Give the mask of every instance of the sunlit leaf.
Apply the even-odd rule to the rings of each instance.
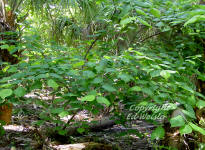
[[[185,125],[185,126],[180,127],[179,132],[180,130],[180,134],[187,134],[192,133],[192,129],[189,125]]]
[[[191,122],[189,122],[189,127],[190,125],[193,130],[198,132],[204,135],[205,135],[205,130],[202,128],[196,125]]]
[[[133,87],[128,90],[133,91],[137,92],[142,91],[141,87],[137,86],[135,86]]]
[[[14,89],[14,93],[17,97],[21,97],[25,95],[26,94],[26,90],[22,87],[18,87],[15,91]]]
[[[136,17],[128,17],[130,18],[126,18],[120,21],[120,24],[125,26],[126,25],[130,23],[135,20],[136,20]]]
[[[118,75],[118,77],[119,78],[125,82],[127,83],[128,82],[133,79],[133,77],[127,74],[122,74]]]
[[[164,135],[165,135],[165,131],[163,127],[160,126],[156,128],[151,134],[151,140],[158,139],[156,140],[163,139]]]
[[[138,17],[137,18],[140,22],[141,23],[146,26],[151,27],[149,28],[153,27],[146,21]]]
[[[96,96],[94,95],[88,95],[86,96],[81,98],[82,101],[94,101]]]
[[[200,109],[204,108],[205,106],[205,101],[203,100],[199,100],[196,104],[196,106]]]
[[[150,11],[153,16],[154,14],[154,16],[159,18],[161,15],[160,11],[158,9],[154,8],[153,7]]]
[[[54,88],[52,89],[56,89],[60,86],[53,80],[51,79],[47,81],[48,86]]]
[[[178,115],[178,116],[170,119],[171,127],[178,127],[186,125],[185,124],[184,118],[180,115]]]
[[[142,15],[147,16],[147,15],[143,10],[139,9],[135,8],[137,9],[135,9],[138,14]]]
[[[84,128],[78,128],[77,131],[78,132],[81,134],[86,131],[85,130]]]
[[[103,97],[98,97],[97,100],[98,103],[105,104],[106,106],[110,106],[111,102],[110,104],[109,100]]]
[[[7,97],[12,95],[13,91],[10,89],[2,89],[4,90],[0,90],[0,96],[3,100],[4,99]]]
[[[199,21],[205,21],[205,15],[197,15],[193,17],[187,21],[184,25],[185,26],[189,25],[187,24],[192,24]]]
[[[104,89],[110,92],[115,92],[117,90],[115,88],[108,84],[106,84],[102,86]]]

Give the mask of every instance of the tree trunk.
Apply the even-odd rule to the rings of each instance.
[[[1,16],[0,14],[0,46],[3,46],[1,47],[0,48],[0,62],[9,62],[11,64],[17,64],[19,62],[18,57],[20,54],[21,53],[17,51],[12,54],[9,50],[8,46],[9,47],[13,45],[14,47],[17,43],[18,38],[18,34],[16,32],[17,25],[16,24],[16,15],[11,11],[7,11],[7,13],[4,9],[5,14],[6,12],[5,16]]]

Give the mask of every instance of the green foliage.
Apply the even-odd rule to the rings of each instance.
[[[75,111],[86,110],[93,114],[97,114],[106,107],[116,107],[121,101],[127,109],[132,105],[139,105],[148,106],[150,103],[158,105],[179,103],[183,108],[183,113],[189,118],[187,120],[181,116],[169,119],[172,127],[180,127],[180,134],[189,134],[194,131],[204,134],[204,129],[192,123],[196,118],[194,110],[197,107],[201,109],[205,107],[205,100],[204,93],[200,93],[195,84],[198,79],[204,81],[205,68],[204,67],[204,32],[204,6],[199,5],[190,1],[172,1],[168,0],[164,1],[160,0],[149,1],[119,0],[115,1],[99,0],[73,1],[68,5],[67,1],[36,1],[32,1],[32,5],[27,1],[22,2],[32,9],[28,18],[24,22],[19,23],[20,27],[25,28],[21,38],[21,43],[15,47],[6,43],[6,41],[1,41],[0,49],[8,49],[10,53],[14,53],[18,48],[23,49],[21,61],[15,65],[10,65],[6,63],[1,63],[2,66],[0,84],[0,103],[2,104],[8,101],[18,103],[22,102],[24,95],[32,92],[48,90],[53,98],[51,103],[45,100],[39,99],[32,102],[40,105],[43,110],[40,114],[41,121],[35,122],[38,125],[51,121],[57,125],[56,129],[61,135],[65,135],[66,131],[62,128],[65,124],[60,118],[73,114]],[[151,139],[163,139],[165,131],[160,125],[152,132]],[[80,133],[85,133],[84,127],[77,130]],[[113,114],[119,116],[120,114],[115,108]],[[19,6],[22,14],[26,11]],[[162,112],[168,117],[168,112]],[[32,11],[37,11],[37,15]],[[118,119],[123,122],[122,118]]]
[[[4,99],[7,97],[12,95],[13,91],[10,89],[2,89],[0,92],[0,96],[3,100]]]
[[[152,132],[151,137],[152,140],[157,139],[162,139],[164,137],[165,133],[164,127],[163,129],[160,125],[159,127],[158,127]]]
[[[186,125],[185,124],[184,118],[183,117],[179,115],[180,116],[174,117],[176,118],[171,118],[170,123],[171,123],[171,127],[178,127]]]

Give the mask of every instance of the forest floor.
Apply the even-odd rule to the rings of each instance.
[[[107,145],[111,145],[117,149],[124,150],[149,150],[153,149],[153,143],[151,143],[150,136],[151,132],[154,128],[154,125],[153,125],[141,120],[136,120],[131,126],[127,127],[120,125],[115,125],[97,132],[89,132],[84,135],[71,136],[67,137],[55,135],[50,135],[45,138],[43,136],[48,129],[53,127],[53,124],[48,124],[38,127],[32,123],[39,120],[40,108],[34,106],[30,104],[23,105],[14,107],[14,112],[12,118],[12,125],[3,126],[6,132],[2,138],[1,136],[0,145],[0,150],[39,150],[43,149],[45,150],[49,149],[54,150],[71,150],[71,148],[65,148],[72,144],[76,144],[88,142],[92,142],[99,143]],[[140,139],[136,134],[138,131],[144,135]],[[86,114],[79,113],[79,115],[84,115]],[[99,150],[103,150],[102,146]]]

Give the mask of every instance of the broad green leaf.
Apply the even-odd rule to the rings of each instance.
[[[138,17],[137,18],[142,24],[151,28],[152,26],[146,21]]]
[[[182,111],[185,115],[190,117],[191,118],[196,119],[195,114],[195,113],[187,111],[188,110],[182,110]]]
[[[83,75],[84,77],[89,79],[90,78],[94,78],[95,77],[95,73],[94,73],[91,71],[83,71]]]
[[[32,122],[32,125],[42,126],[40,125],[44,124],[45,121],[43,120],[40,120]]]
[[[45,78],[45,79],[49,77],[49,75],[47,74],[41,74],[39,75],[34,78],[39,79]]]
[[[106,84],[102,86],[103,88],[109,92],[115,92],[117,90],[115,88],[108,84]]]
[[[100,64],[102,65],[98,65],[94,68],[96,69],[98,73],[102,71],[103,71],[104,67],[104,65]]]
[[[192,133],[192,129],[189,125],[185,125],[185,126],[180,127],[179,132],[180,130],[180,134],[187,134]]]
[[[161,76],[167,80],[169,77],[170,79],[171,73],[176,73],[176,71],[168,70],[162,70],[160,73]]]
[[[190,15],[193,16],[200,15],[204,15],[205,13],[205,9],[204,5],[200,5],[199,8],[200,9],[194,9],[194,10],[189,12]]]
[[[81,62],[78,62],[74,64],[73,65],[74,68],[77,67],[83,66],[85,63],[84,61],[79,61]]]
[[[177,85],[180,85],[178,86],[184,89],[193,94],[195,93],[195,91],[185,83],[183,82],[176,82]]]
[[[150,96],[153,95],[153,91],[149,88],[142,88],[142,92],[143,92],[148,95]]]
[[[189,126],[191,126],[191,128],[195,131],[202,133],[201,134],[205,135],[205,130],[202,128],[196,125],[191,122],[189,122]]]
[[[47,81],[48,86],[54,88],[52,89],[56,89],[60,86],[53,80],[51,79]]]
[[[66,100],[62,98],[56,98],[53,102],[53,104],[62,103],[60,102],[65,102]]]
[[[133,77],[127,74],[121,74],[117,76],[119,77],[117,78],[119,78],[124,81],[126,82],[124,83],[126,83],[133,79]]]
[[[4,89],[0,91],[0,96],[3,100],[4,99],[7,97],[12,95],[13,91],[10,89]]]
[[[108,73],[109,72],[116,72],[116,69],[114,68],[107,68],[104,70]]]
[[[78,128],[77,131],[78,132],[81,134],[86,131],[85,130],[84,128]]]
[[[158,70],[153,70],[155,71],[151,71],[150,74],[151,77],[155,77],[160,76],[160,72],[162,71]]]
[[[65,110],[62,108],[52,108],[51,111],[51,113],[55,114],[59,114]]]
[[[143,10],[139,9],[136,8],[135,10],[137,11],[135,12],[141,15],[147,16],[147,15]]]
[[[196,104],[196,106],[200,109],[204,108],[205,106],[205,101],[201,100],[199,100]]]
[[[185,123],[184,118],[180,115],[178,115],[178,116],[170,119],[171,127],[180,127],[185,125]]]
[[[10,73],[12,73],[17,72],[17,68],[13,66],[14,67],[9,68],[8,71]]]
[[[77,95],[73,93],[67,93],[69,94],[65,94],[64,96],[73,97],[77,97]]]
[[[7,45],[1,45],[0,48],[3,49],[9,49],[9,45],[5,44]]]
[[[133,91],[139,92],[137,91],[142,91],[141,87],[137,86],[135,86],[133,87],[128,90]]]
[[[172,103],[168,103],[164,105],[167,106],[167,110],[173,110],[177,108],[177,105]]]
[[[203,73],[198,73],[198,79],[199,79],[203,81],[205,81],[205,74],[204,73],[202,74]]]
[[[159,97],[164,98],[168,98],[169,96],[169,94],[165,93],[161,93],[160,92]]]
[[[0,83],[5,83],[6,82],[7,83],[9,79],[10,81],[11,77],[4,77],[4,78],[0,80]]]
[[[2,122],[2,125],[0,121],[0,137],[4,135],[6,132],[4,129],[3,125],[2,127],[3,123]]]
[[[12,84],[2,84],[1,86],[0,84],[0,88],[11,88],[12,86]]]
[[[194,93],[194,90],[186,84],[181,85],[182,88],[190,92],[190,93]]]
[[[150,8],[151,6],[151,4],[147,2],[135,1],[134,1],[137,6],[145,8]]]
[[[204,95],[200,93],[195,91],[196,96],[197,96],[204,99],[205,101],[205,96]]]
[[[158,19],[161,15],[160,11],[158,9],[154,8],[153,7],[150,11],[150,13],[156,17],[158,17]]]
[[[205,21],[205,15],[197,15],[193,17],[187,21],[184,25],[185,26],[189,25],[187,24],[192,24],[199,21]]]
[[[57,115],[60,115],[58,116],[62,118],[68,116],[69,114],[69,112],[65,111],[63,111]]]
[[[59,135],[63,135],[63,136],[67,134],[69,132],[66,130],[59,129],[58,131]]]
[[[0,69],[4,72],[5,72],[9,69],[9,65],[7,66],[2,69]]]
[[[158,22],[155,26],[160,27],[162,27],[166,25],[162,22]]]
[[[109,100],[103,97],[98,97],[97,100],[98,103],[105,104],[106,106],[110,106],[110,104]]]
[[[59,79],[63,79],[62,76],[59,75],[55,73],[51,73],[49,74],[50,76],[51,77]]]
[[[42,87],[42,82],[40,81],[35,81],[33,85],[32,85],[30,89],[32,90],[37,89],[41,89]]]
[[[165,135],[165,131],[163,127],[160,126],[156,128],[151,134],[151,140],[153,140],[158,139],[156,140],[160,139],[163,139],[164,135]]]
[[[26,90],[22,87],[18,87],[15,91],[14,89],[14,94],[18,97],[22,97],[26,94]]]
[[[95,78],[92,82],[92,83],[97,84],[98,84],[103,82],[103,78],[99,77]]]
[[[88,95],[86,96],[81,98],[82,101],[94,101],[96,96],[94,95]]]
[[[160,72],[160,74],[163,78],[168,79],[171,75],[168,71],[164,70]]]
[[[90,91],[87,95],[92,95],[97,96],[98,94],[96,90],[94,90]]]
[[[196,102],[196,100],[194,95],[193,95],[189,97],[188,98],[187,100],[190,105],[195,106]]]
[[[136,17],[130,17],[125,19],[124,19],[120,21],[120,24],[124,26],[130,23],[135,20],[136,20]]]
[[[144,106],[148,105],[148,102],[147,101],[143,101],[138,104],[140,107],[141,105]]]

